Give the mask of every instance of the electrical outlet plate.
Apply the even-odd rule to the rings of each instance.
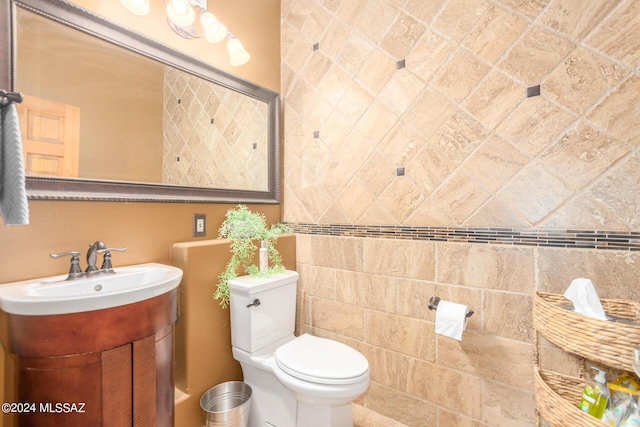
[[[193,237],[202,237],[206,235],[206,214],[194,214],[193,219]]]

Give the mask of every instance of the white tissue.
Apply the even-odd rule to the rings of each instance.
[[[569,287],[565,292],[563,296],[573,303],[575,312],[601,320],[607,320],[607,318],[591,279],[578,278],[573,280]]]
[[[438,304],[436,312],[435,331],[438,334],[452,338],[461,341],[462,337],[462,334],[466,327],[467,313],[467,306],[460,304],[441,300]]]

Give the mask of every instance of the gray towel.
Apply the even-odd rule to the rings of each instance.
[[[0,128],[1,132],[0,149],[0,214],[3,218],[5,225],[29,225],[29,214],[25,183],[25,177],[22,144],[17,110],[14,103],[0,106]]]

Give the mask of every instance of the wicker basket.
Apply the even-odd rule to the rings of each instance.
[[[540,414],[551,427],[602,427],[606,425],[601,421],[580,410],[578,407],[585,384],[583,380],[546,370],[536,369],[534,374],[535,378],[535,387],[536,405]]]
[[[618,322],[600,320],[579,314],[562,306],[572,306],[571,302],[566,299],[561,295],[549,293],[535,292],[533,306],[533,326],[544,337],[562,349],[596,362],[628,371],[633,371],[634,353],[634,348],[640,348],[640,323],[629,324]],[[603,299],[601,302],[605,311],[609,315],[635,322],[640,321],[640,304],[625,300],[611,300]]]

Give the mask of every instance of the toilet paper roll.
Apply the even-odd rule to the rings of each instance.
[[[467,315],[467,307],[468,306],[452,302],[441,300],[438,305],[436,312],[435,331],[438,334],[452,338],[461,341],[463,332],[466,327]]]

